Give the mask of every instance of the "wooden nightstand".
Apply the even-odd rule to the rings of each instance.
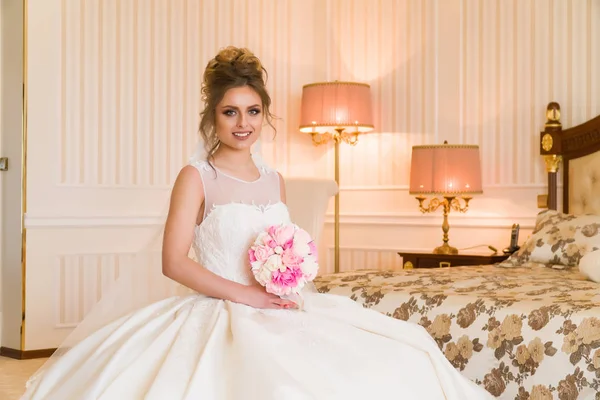
[[[450,255],[426,253],[397,252],[403,259],[403,269],[422,268],[437,268],[476,265],[487,265],[497,263],[505,260],[511,255],[503,254],[492,254],[488,255],[482,254],[464,254]]]

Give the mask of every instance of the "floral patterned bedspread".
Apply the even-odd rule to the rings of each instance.
[[[501,268],[491,265],[432,269],[415,269],[392,272],[370,271],[347,272],[318,277],[314,282],[320,292],[347,296],[367,307],[395,318],[414,322],[423,325],[436,341],[448,360],[466,376],[484,387],[493,395],[501,399],[534,400],[558,399],[563,400],[586,399],[600,399],[600,284],[585,280],[576,269],[558,270],[539,266],[533,267]]]

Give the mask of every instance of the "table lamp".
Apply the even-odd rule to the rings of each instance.
[[[458,254],[458,250],[448,244],[449,240],[448,232],[449,230],[448,215],[450,211],[466,212],[471,199],[470,195],[483,193],[482,188],[479,149],[478,145],[449,145],[446,141],[441,145],[431,145],[413,146],[410,175],[409,194],[417,194],[416,198],[419,202],[419,208],[422,213],[435,212],[439,207],[443,207],[443,245],[435,248],[433,254]],[[425,195],[440,196],[431,198],[428,204],[424,206]],[[461,198],[464,202],[464,206],[461,205]]]
[[[342,141],[351,145],[357,144],[359,134],[373,130],[373,122],[370,86],[364,83],[334,81],[332,82],[312,83],[303,86],[301,106],[300,124],[299,128],[301,132],[310,133],[314,144],[319,145],[324,144],[332,140],[334,142],[335,162],[334,168],[335,180],[339,188],[339,145]],[[339,189],[335,197],[334,224],[334,271],[339,273]]]

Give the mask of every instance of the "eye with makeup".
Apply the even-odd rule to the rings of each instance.
[[[227,116],[235,116],[237,112],[233,109],[227,109],[223,111],[223,114]],[[261,112],[262,111],[258,108],[253,108],[248,111],[250,115],[255,116],[260,114]]]

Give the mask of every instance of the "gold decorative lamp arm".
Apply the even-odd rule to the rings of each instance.
[[[468,211],[469,203],[469,201],[473,198],[469,196],[461,196],[459,197],[453,198],[451,202],[451,207],[454,211],[458,211],[459,212],[464,213]],[[460,204],[459,198],[463,200],[465,204],[463,208]]]
[[[466,196],[459,197],[451,196],[443,196],[443,199],[435,198],[430,199],[429,204],[424,206],[425,196],[417,196],[416,198],[419,202],[419,208],[422,213],[428,213],[435,212],[439,207],[443,207],[443,221],[442,225],[443,237],[443,245],[435,248],[433,252],[435,254],[458,254],[458,249],[449,245],[449,236],[448,234],[450,227],[448,220],[448,216],[451,210],[464,213],[468,210],[468,204],[472,197]],[[465,203],[464,207],[459,203],[461,198]]]

